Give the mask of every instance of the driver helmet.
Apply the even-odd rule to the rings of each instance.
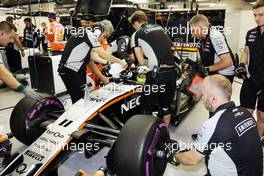
[[[138,72],[137,77],[137,81],[143,83],[145,83],[146,79],[146,75],[149,71],[149,68],[146,66],[139,66],[137,69],[137,74]]]

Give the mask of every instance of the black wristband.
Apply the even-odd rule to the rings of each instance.
[[[16,91],[19,92],[23,92],[26,86],[22,84],[16,88]]]

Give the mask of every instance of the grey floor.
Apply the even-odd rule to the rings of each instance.
[[[199,127],[208,117],[208,113],[203,106],[203,104],[199,101],[177,128],[170,128],[172,138],[185,144],[191,145],[192,141],[191,134],[196,133]],[[90,175],[97,169],[105,163],[104,157],[108,150],[108,148],[105,148],[97,155],[88,160],[84,158],[83,154],[78,153],[69,158],[59,169],[59,175],[68,176],[73,176],[74,170],[81,168],[89,172]],[[167,176],[201,176],[206,173],[205,166],[202,161],[198,166],[193,167],[187,166],[181,166],[175,167],[168,164],[167,169],[164,175]],[[0,89],[0,109],[13,106],[24,96],[8,89]],[[9,118],[12,111],[12,108],[4,110],[0,110],[0,132],[2,133],[9,132]],[[241,84],[235,82],[233,85],[233,95],[232,100],[239,104],[239,95]],[[15,139],[12,139],[13,145],[13,151],[19,151],[24,150],[25,146]]]

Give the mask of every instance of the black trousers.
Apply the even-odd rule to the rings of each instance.
[[[22,69],[22,65],[20,52],[17,50],[13,48],[15,47],[6,47],[5,50],[6,50],[6,54],[8,63],[10,70],[10,72],[15,73],[17,71]]]
[[[141,104],[141,109],[144,114],[152,114],[152,112],[158,110],[156,109],[157,107],[161,114],[163,116],[170,113],[171,109],[171,104],[172,104],[176,88],[176,72],[174,68],[173,70],[167,71],[162,72],[158,73],[157,77],[155,80],[152,76],[152,72],[151,71],[147,73],[146,77],[146,81],[142,91]]]
[[[85,83],[85,69],[83,72],[82,70],[78,72],[75,71],[65,67],[63,67],[58,70],[61,77],[66,87],[68,93],[70,94],[72,102],[73,103],[77,102],[80,99],[84,97],[84,91],[83,86]]]

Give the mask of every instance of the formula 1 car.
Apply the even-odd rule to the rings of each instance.
[[[143,85],[133,80],[131,80],[135,72],[132,70],[126,70],[121,73],[120,78],[114,80],[109,84],[101,88],[90,93],[86,93],[85,97],[74,104],[67,110],[65,111],[62,103],[57,98],[44,98],[42,101],[38,102],[26,97],[21,100],[15,107],[11,115],[10,124],[11,131],[17,139],[28,146],[23,152],[12,157],[13,159],[8,165],[0,174],[12,176],[20,175],[25,176],[35,176],[39,175],[56,176],[58,167],[74,152],[72,146],[79,144],[89,144],[89,149],[85,148],[85,154],[87,158],[93,156],[105,146],[112,147],[106,158],[106,165],[109,171],[109,175],[113,175],[122,176],[126,175],[137,176],[158,176],[164,173],[167,163],[166,159],[157,156],[157,151],[163,151],[167,142],[170,140],[168,129],[161,119],[152,116],[144,115],[140,115],[140,92],[138,91]],[[179,94],[189,85],[195,71],[195,66],[194,62],[189,62],[189,77],[184,79],[178,87]],[[180,112],[180,107],[178,107],[178,112]],[[177,102],[176,106],[181,103]]]

